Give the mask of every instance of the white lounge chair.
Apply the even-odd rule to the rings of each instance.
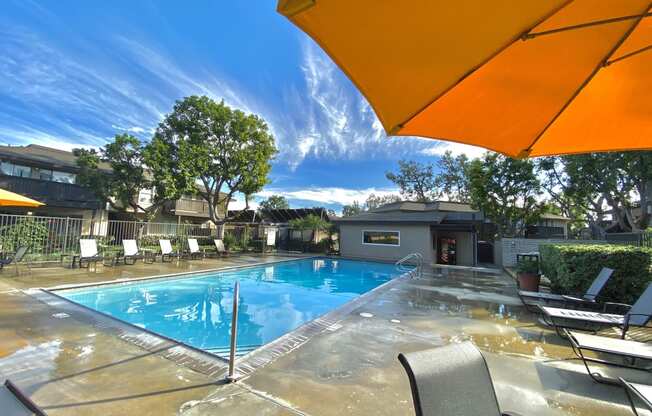
[[[574,329],[594,332],[599,329],[607,327],[616,327],[621,329],[621,338],[625,337],[626,333],[631,326],[636,326],[641,327],[646,326],[652,317],[652,284],[650,284],[631,307],[628,305],[605,302],[606,306],[612,305],[629,308],[628,312],[623,315],[586,311],[539,306],[542,312],[542,317],[547,324],[553,326],[557,332],[562,337],[566,337],[566,334],[561,331],[561,329]]]
[[[126,239],[122,241],[123,247],[123,259],[125,264],[129,265],[133,265],[138,259],[142,259],[146,263],[153,263],[153,257],[148,255],[140,250],[137,244],[137,241],[133,239]]]
[[[103,262],[104,265],[115,265],[115,258],[106,258],[100,255],[97,246],[96,239],[79,239],[80,246],[79,265],[80,268],[84,268],[84,263],[86,263],[86,267],[89,267],[91,263]]]
[[[188,252],[190,259],[196,259],[203,258],[204,254],[200,249],[196,238],[189,238],[187,239],[189,251]]]
[[[229,254],[224,245],[223,240],[219,239],[214,239],[214,244],[216,249],[217,255],[222,256],[226,256]]]
[[[172,258],[177,257],[178,259],[179,254],[173,250],[171,243],[169,239],[160,239],[159,242],[161,253],[161,261],[164,262],[168,261],[172,261]]]

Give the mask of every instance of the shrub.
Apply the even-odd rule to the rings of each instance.
[[[522,259],[516,266],[516,273],[530,274],[539,275],[539,263],[537,260],[529,259]]]
[[[545,244],[540,246],[541,268],[544,274],[551,281],[551,288],[554,292],[572,294],[585,292],[603,267],[613,268],[614,273],[606,286],[601,293],[599,299],[603,301],[633,303],[652,280],[652,249],[630,246],[575,244]]]

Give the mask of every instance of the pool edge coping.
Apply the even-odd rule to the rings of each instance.
[[[232,266],[188,272],[159,275],[129,279],[122,279],[77,285],[61,285],[49,288],[32,288],[20,290],[24,293],[51,307],[56,307],[38,294],[46,294],[66,304],[68,308],[79,311],[84,315],[81,321],[117,337],[153,353],[163,342],[171,344],[165,349],[188,349],[191,354],[178,353],[173,358],[164,354],[163,357],[205,375],[212,376],[225,373],[229,362],[226,358],[117,318],[66,298],[54,292],[58,291],[115,284],[119,285],[156,279],[165,280],[206,273],[267,265],[297,260],[321,258],[360,261],[374,261],[334,256],[315,255]],[[309,321],[252,351],[235,358],[236,373],[242,378],[246,378],[258,370],[306,343],[323,331],[330,330],[354,310],[373,300],[379,295],[399,283],[410,279],[409,272],[405,272],[392,279]],[[207,372],[201,369],[202,363],[195,358],[196,354],[220,364],[218,371]],[[136,343],[139,332],[162,342],[158,343],[142,341]],[[96,315],[114,324],[106,326],[97,320]],[[127,327],[136,334],[132,336],[124,333],[122,327]]]

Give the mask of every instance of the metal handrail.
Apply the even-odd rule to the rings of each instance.
[[[229,361],[229,366],[227,379],[232,382],[237,381],[237,377],[235,371],[235,365],[237,342],[237,323],[238,319],[239,299],[239,290],[240,286],[239,281],[236,281],[234,287],[233,304],[233,308],[231,330],[230,348]]]
[[[404,265],[408,261],[413,259],[416,263],[415,267],[407,272],[411,278],[418,278],[422,276],[422,272],[424,259],[422,253],[414,252],[416,253],[411,253],[396,262],[395,264],[399,269],[401,271],[407,271]]]

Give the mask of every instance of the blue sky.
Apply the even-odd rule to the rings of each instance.
[[[479,154],[479,150],[456,144],[413,138],[387,138],[371,108],[351,83],[313,41],[275,12],[276,0],[238,1],[195,0],[191,2],[114,0],[105,2],[76,0],[49,1],[5,0],[0,18],[0,142],[18,145],[33,143],[68,149],[81,146],[101,146],[117,133],[128,132],[147,140],[155,127],[177,100],[192,94],[203,94],[264,117],[272,128],[280,153],[274,162],[270,183],[257,198],[276,193],[286,195],[294,206],[326,206],[337,209],[355,199],[363,201],[370,192],[380,194],[396,191],[383,173],[396,168],[398,159],[433,160],[446,149]]]

